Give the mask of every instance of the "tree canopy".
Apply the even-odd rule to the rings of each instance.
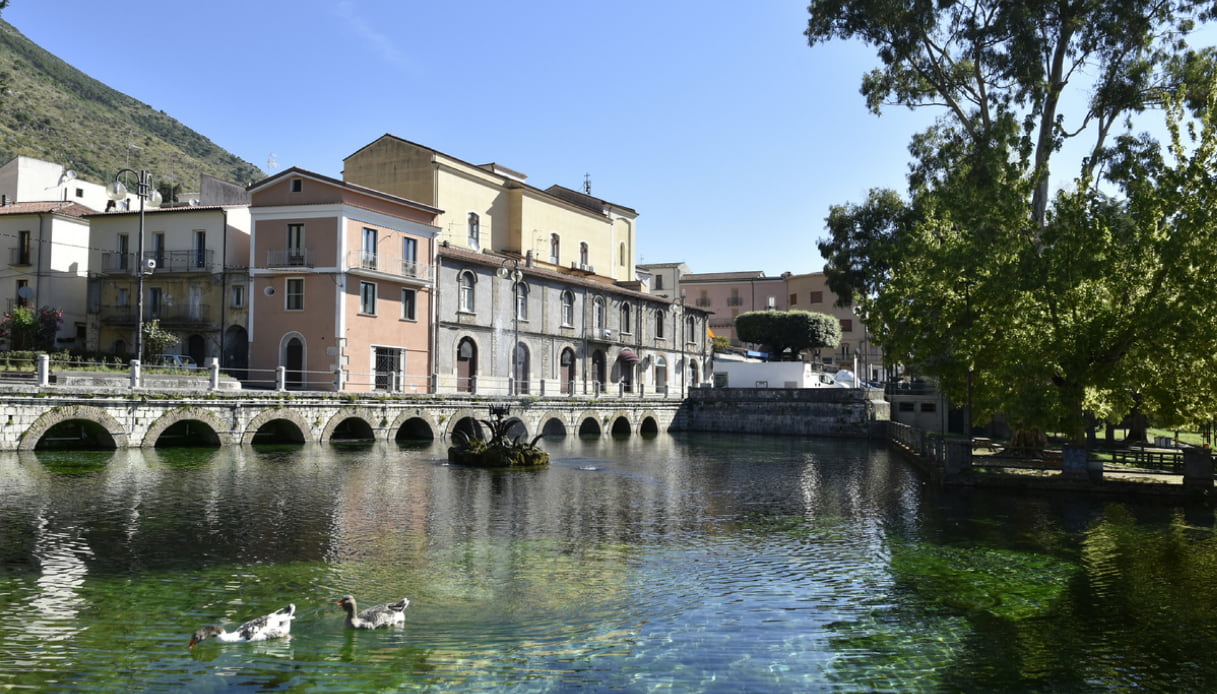
[[[1217,414],[1214,352],[1217,324],[1208,305],[1217,287],[1210,277],[1217,232],[1213,174],[1215,159],[1213,49],[1189,50],[1185,39],[1196,23],[1212,19],[1213,4],[1187,1],[1108,3],[975,1],[950,3],[852,2],[833,0],[812,2],[807,37],[812,45],[835,38],[857,39],[875,47],[881,65],[863,78],[862,91],[874,112],[889,104],[943,109],[936,125],[912,138],[908,199],[892,191],[873,191],[863,204],[833,206],[827,221],[830,236],[820,242],[831,289],[861,305],[868,326],[889,355],[936,376],[952,398],[961,401],[968,371],[975,372],[977,409],[1007,414],[1017,426],[1046,428],[1081,437],[1087,411],[1118,421],[1137,398],[1163,419],[1205,421]],[[1152,108],[1165,115],[1164,137],[1137,132]],[[1052,188],[1053,162],[1069,162],[1077,172]],[[1069,144],[1087,133],[1090,137],[1079,155]]]
[[[735,318],[736,335],[741,341],[765,345],[773,359],[781,359],[784,352],[790,350],[792,358],[805,349],[834,348],[839,344],[841,334],[840,323],[836,318],[825,314],[794,310],[790,311],[765,310],[742,313]]]

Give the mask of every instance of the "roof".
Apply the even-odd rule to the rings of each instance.
[[[250,184],[246,189],[252,194],[255,190],[267,187],[288,176],[307,177],[328,185],[379,198],[384,200],[418,209],[433,214],[441,214],[443,210],[426,204],[334,178],[297,167],[292,167],[281,172]]]
[[[581,287],[635,298],[658,304],[671,305],[677,302],[664,297],[633,290],[623,287],[610,279],[601,277],[596,279],[590,276],[578,276],[536,266],[526,266],[521,258],[515,255],[495,254],[474,251],[448,246],[441,245],[437,251],[441,259],[446,258],[497,269],[507,258],[521,261],[519,268],[524,275],[545,279],[576,287]],[[697,311],[708,313],[694,307],[690,306],[685,308],[689,312]]]
[[[29,202],[11,203],[0,207],[0,214],[12,215],[27,214],[39,214],[52,213],[60,215],[81,218],[97,212],[93,209],[75,202],[61,201],[45,201],[43,202]]]
[[[173,213],[208,211],[220,211],[237,207],[248,207],[248,204],[238,204],[234,205],[183,205],[168,207],[159,207],[153,208],[145,207],[144,211],[146,215]],[[134,209],[117,209],[101,212],[90,210],[86,217],[114,217],[139,214],[139,208]]]
[[[682,283],[691,283],[701,281],[707,282],[716,281],[739,281],[762,280],[774,280],[779,281],[783,279],[779,277],[766,277],[763,271],[746,271],[742,272],[706,273],[691,273],[683,275],[681,278]]]

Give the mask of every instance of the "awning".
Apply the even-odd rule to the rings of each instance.
[[[631,363],[640,361],[638,355],[631,349],[627,348],[623,348],[619,354],[619,359]]]

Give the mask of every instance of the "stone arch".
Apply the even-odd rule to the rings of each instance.
[[[245,431],[242,435],[241,443],[247,445],[252,443],[255,436],[262,427],[278,420],[290,423],[296,427],[302,439],[301,443],[308,442],[314,442],[318,440],[313,425],[304,419],[298,410],[283,406],[264,411],[252,419],[247,426]]]
[[[104,410],[91,406],[73,405],[52,408],[38,417],[21,436],[18,445],[18,450],[32,451],[51,428],[59,424],[74,420],[80,420],[98,426],[108,434],[115,448],[125,448],[129,446],[129,436],[124,426]]]
[[[327,422],[320,435],[320,440],[324,442],[332,440],[336,433],[341,433],[340,427],[346,428],[353,425],[352,432],[355,438],[368,438],[374,440],[382,438],[379,432],[380,428],[366,417],[364,411],[356,408],[341,408]],[[340,436],[339,440],[348,437]]]
[[[659,433],[659,426],[656,419],[653,415],[649,414],[644,416],[638,428],[638,433],[645,435],[655,435]]]
[[[148,429],[143,438],[141,447],[155,447],[161,436],[174,425],[182,422],[195,421],[200,422],[210,428],[216,445],[229,445],[232,441],[231,433],[215,414],[201,408],[190,406],[176,409],[165,413],[154,422]]]
[[[567,430],[565,422],[559,417],[553,417],[541,421],[544,422],[539,432],[545,436],[567,436]]]
[[[590,414],[583,417],[580,421],[578,429],[578,435],[583,436],[600,436],[602,432],[600,421],[593,415]]]
[[[633,433],[633,426],[628,417],[622,413],[617,413],[613,417],[610,429],[611,435],[629,435]]]
[[[404,411],[398,415],[386,430],[386,436],[394,440],[411,439],[416,440],[433,439],[442,434],[443,428],[430,413],[419,408],[412,412]]]

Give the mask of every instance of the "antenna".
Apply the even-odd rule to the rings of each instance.
[[[591,186],[591,182],[590,173],[585,173],[584,184],[584,190],[585,194],[590,195],[592,190]]]

